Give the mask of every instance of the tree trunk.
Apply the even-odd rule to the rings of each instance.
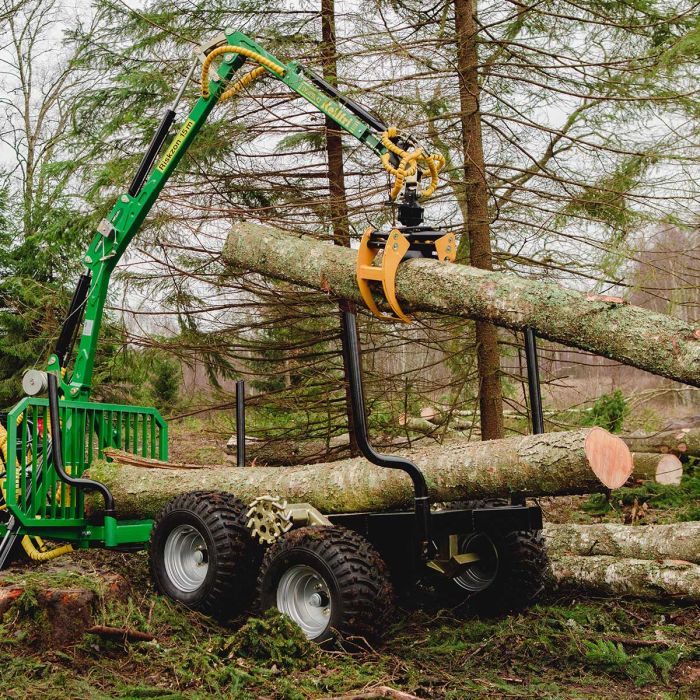
[[[660,484],[675,485],[680,484],[683,473],[683,466],[679,458],[672,454],[644,453],[634,452],[633,456],[634,470],[632,479],[653,480]]]
[[[700,566],[684,561],[668,560],[656,561],[606,556],[565,556],[550,560],[551,572],[556,583],[562,586],[588,590],[595,593],[615,596],[628,595],[642,598],[667,600],[671,598],[689,601],[700,601]]]
[[[467,206],[467,228],[470,264],[475,268],[493,270],[488,200],[489,196],[486,179],[479,99],[480,91],[478,65],[476,9],[472,0],[454,0],[457,49],[457,59],[464,166],[465,201]],[[477,320],[475,330],[479,384],[479,394],[481,434],[483,440],[496,439],[504,437],[500,359],[497,327],[488,321]]]
[[[630,449],[641,452],[668,453],[677,455],[700,456],[700,428],[686,428],[678,430],[665,431],[654,434],[622,436],[624,441],[629,445]]]
[[[700,522],[683,522],[666,525],[657,525],[635,526],[615,524],[576,525],[570,524],[546,524],[544,531],[549,555],[554,558],[569,556],[609,556],[636,559],[664,559],[681,560],[700,563]]]
[[[631,455],[623,441],[600,428],[590,428],[577,431],[513,437],[497,441],[481,442],[456,441],[438,446],[427,446],[406,452],[425,474],[431,496],[436,502],[507,496],[514,492],[526,495],[555,495],[599,491],[603,485],[615,489],[626,481],[632,469]],[[238,468],[162,469],[154,476],[153,469],[129,465],[129,461],[158,466],[158,461],[124,455],[117,458],[123,463],[95,462],[90,469],[92,477],[104,483],[113,491],[121,517],[152,517],[176,494],[196,490],[226,490],[247,502],[267,493],[292,501],[308,502],[326,513],[354,512],[413,507],[413,494],[410,477],[398,470],[376,467],[360,457],[327,464],[280,468],[258,467]]]
[[[345,186],[342,139],[340,130],[333,120],[326,116],[325,125],[326,148],[328,163],[329,202],[330,214],[329,219],[332,223],[334,244],[350,248],[350,228]],[[320,47],[324,78],[333,85],[337,86],[337,55],[334,0],[321,0],[321,17],[322,39]],[[350,392],[350,386],[346,368],[343,367],[346,414],[350,440],[350,451],[353,456],[359,454],[354,428]],[[341,301],[341,312],[346,301]]]
[[[536,281],[461,265],[453,265],[425,259],[413,259],[402,263],[397,274],[397,295],[406,307],[449,315],[488,320],[500,326],[520,331],[530,326],[540,337],[591,352],[659,375],[700,387],[700,329],[675,318],[622,303],[614,299],[588,295],[544,281]],[[322,290],[326,294],[361,301],[355,278],[356,255],[353,251],[284,233],[268,227],[246,223],[235,226],[228,238],[222,255],[230,266]]]

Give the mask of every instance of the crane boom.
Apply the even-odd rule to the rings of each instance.
[[[81,277],[54,353],[49,358],[48,371],[58,375],[64,399],[85,401],[89,398],[97,346],[111,274],[150,211],[164,186],[220,99],[225,99],[252,81],[249,73],[231,87],[234,76],[249,59],[259,65],[253,78],[264,73],[280,81],[380,157],[386,168],[396,176],[398,184],[411,183],[415,198],[415,182],[422,175],[416,163],[423,159],[432,174],[440,156],[427,156],[412,140],[387,127],[381,120],[344,95],[318,75],[296,62],[284,63],[242,32],[223,33],[199,48],[203,63],[202,92],[176,135],[161,155],[162,147],[175,120],[177,106],[195,70],[196,63],[186,77],[174,103],[166,112],[128,190],[121,195],[106,218],[102,220],[92,241],[82,260],[87,270]],[[70,376],[65,372],[76,341],[78,348]],[[213,68],[213,59],[222,56],[218,70]]]

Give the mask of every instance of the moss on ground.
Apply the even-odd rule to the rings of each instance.
[[[625,601],[552,598],[522,614],[494,619],[464,618],[444,610],[434,614],[418,611],[403,612],[397,619],[383,648],[372,650],[354,647],[322,649],[308,643],[296,627],[276,613],[248,620],[238,619],[225,628],[145,589],[128,600],[111,603],[100,611],[98,622],[150,632],[156,640],[146,643],[123,643],[88,635],[76,646],[34,654],[21,644],[20,628],[30,622],[7,615],[0,629],[0,665],[4,697],[70,700],[74,698],[221,698],[300,700],[335,695],[383,683],[428,698],[448,699],[508,697],[575,698],[638,698],[642,692],[646,696],[689,699],[700,694],[700,638],[697,626],[698,608]],[[130,567],[138,578],[145,562],[137,556]]]

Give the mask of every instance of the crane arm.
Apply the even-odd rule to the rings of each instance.
[[[430,174],[431,184],[422,194],[430,194],[436,183],[441,156],[428,154],[409,137],[404,136],[344,95],[318,75],[296,62],[283,63],[242,32],[222,33],[199,50],[202,63],[202,87],[201,94],[177,134],[163,152],[162,147],[176,118],[176,109],[196,68],[196,62],[184,80],[172,106],[166,111],[128,190],[121,194],[110,212],[98,226],[97,232],[82,259],[86,269],[80,279],[54,353],[49,357],[48,371],[57,375],[64,398],[68,400],[85,400],[89,398],[97,346],[111,274],[150,211],[164,186],[218,102],[235,94],[257,77],[267,74],[279,80],[380,157],[385,168],[395,176],[392,199],[403,189],[416,200],[421,194],[415,187],[422,174]],[[235,75],[249,59],[258,65],[252,72],[234,82]],[[79,345],[71,374],[66,369],[76,341]],[[221,61],[216,69],[213,62],[220,57]]]

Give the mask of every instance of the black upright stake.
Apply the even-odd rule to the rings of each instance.
[[[362,383],[359,340],[356,325],[356,316],[350,311],[342,310],[341,336],[344,362],[349,383],[353,417],[353,426],[358,446],[364,457],[377,466],[401,470],[409,475],[413,483],[417,535],[420,545],[419,557],[423,559],[432,558],[436,552],[431,538],[430,505],[427,485],[423,473],[408,459],[394,455],[379,454],[371,444],[367,427]]]
[[[245,416],[245,380],[238,380],[236,383],[236,443],[237,467],[245,467],[246,461],[246,439]]]
[[[525,345],[531,418],[533,434],[540,434],[544,432],[543,411],[541,397],[539,372],[536,341],[536,337],[532,329],[528,327],[525,330]]]

